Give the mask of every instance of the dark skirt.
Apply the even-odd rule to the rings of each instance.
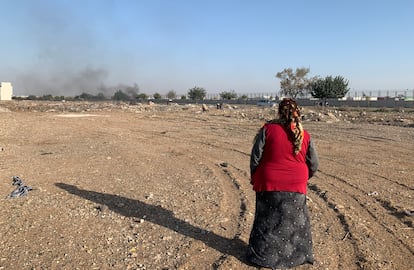
[[[312,240],[309,216],[306,204],[306,195],[292,192],[256,192],[256,207],[255,218],[249,241],[249,246],[247,254],[247,259],[254,264],[265,267],[272,268],[289,268],[308,263],[313,264]]]

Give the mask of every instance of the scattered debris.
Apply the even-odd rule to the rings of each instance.
[[[145,196],[145,198],[146,200],[153,199],[154,196],[151,192],[150,194]]]
[[[13,180],[12,185],[17,187],[15,190],[8,195],[8,198],[15,198],[25,196],[27,195],[29,191],[33,190],[34,189],[30,187],[25,185],[22,179],[18,176],[13,176]]]
[[[228,167],[228,163],[227,162],[223,162],[219,164],[221,165],[219,166],[224,167]]]
[[[106,205],[102,204],[95,206],[95,209],[100,212],[104,212],[108,210],[110,208]]]
[[[348,238],[348,237],[350,233],[348,232],[346,232],[346,233],[342,239],[342,241],[343,241]]]
[[[0,155],[3,159],[0,166],[5,174],[11,169],[35,190],[42,188],[41,193],[29,192],[29,196],[18,199],[4,198],[18,185],[10,187],[13,174],[7,176],[3,184],[3,205],[0,212],[0,231],[2,250],[0,258],[0,269],[41,269],[50,266],[57,269],[81,268],[88,269],[191,269],[204,268],[237,269],[255,269],[244,263],[244,251],[248,244],[249,228],[254,219],[255,195],[249,182],[248,156],[252,138],[262,123],[276,115],[275,109],[238,104],[238,109],[225,103],[220,111],[208,104],[209,112],[198,115],[202,105],[155,105],[100,102],[95,103],[55,102],[49,108],[46,103],[10,102],[7,106],[19,105],[19,111],[35,110],[42,113],[10,113],[4,116],[1,145],[5,149]],[[381,109],[367,109],[364,119],[359,116],[358,107],[334,111],[330,108],[304,108],[304,127],[312,130],[321,156],[333,157],[341,153],[340,160],[324,160],[325,166],[310,183],[313,187],[306,198],[314,227],[314,237],[324,241],[315,241],[315,248],[325,255],[317,261],[316,268],[333,269],[358,267],[368,269],[410,269],[412,260],[399,260],[413,256],[407,248],[412,242],[414,211],[412,204],[410,157],[412,146],[412,129],[375,126],[390,120],[390,125],[403,125],[400,121],[391,122],[399,112],[382,113]],[[338,245],[349,245],[358,240],[365,241],[362,252],[355,252],[337,261]],[[325,185],[321,181],[330,176],[345,178],[349,185],[341,185],[343,191],[338,193],[338,185]],[[96,114],[101,117],[76,120],[57,116],[70,113],[76,115]],[[36,182],[20,172],[23,168],[41,176]],[[380,144],[386,155],[377,155],[371,151]],[[375,174],[375,186],[363,184]],[[327,113],[331,111],[340,122],[334,123]],[[403,119],[414,119],[414,113],[407,112]],[[354,168],[344,173],[343,166]],[[348,198],[359,199],[356,204]]]
[[[374,191],[367,194],[369,196],[378,196],[379,195],[378,192]]]
[[[206,104],[202,104],[202,111],[204,112],[208,111],[208,108]]]
[[[405,215],[410,216],[414,216],[414,210],[405,210],[404,213]]]
[[[20,111],[59,113],[57,116],[62,117],[79,117],[102,116],[93,112],[105,112],[120,111],[140,113],[145,112],[166,112],[189,110],[197,110],[197,112],[208,112],[212,113],[221,114],[225,111],[234,111],[238,112],[239,116],[245,119],[260,119],[265,118],[268,120],[276,115],[274,107],[267,107],[260,111],[265,113],[265,116],[251,110],[256,106],[241,104],[237,105],[221,103],[217,103],[214,105],[217,109],[215,112],[210,110],[208,104],[202,104],[202,110],[199,111],[199,104],[190,104],[180,105],[176,102],[173,107],[170,101],[166,104],[155,103],[151,101],[139,103],[135,102],[99,102],[77,101],[53,102],[24,100],[22,101],[10,102],[3,105],[3,109],[6,109],[11,112]],[[374,124],[400,126],[407,127],[414,127],[414,118],[411,110],[405,110],[369,108],[328,107],[308,106],[302,108],[302,120],[330,123],[346,122],[347,123],[361,123],[361,122]]]

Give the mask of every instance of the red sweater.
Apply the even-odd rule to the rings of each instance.
[[[279,191],[296,192],[306,194],[309,175],[308,167],[306,163],[306,156],[310,141],[310,134],[305,130],[301,151],[295,156],[293,152],[293,146],[289,131],[283,126],[279,124],[267,124],[264,126],[265,132],[265,143],[262,156],[259,163],[252,176],[253,189],[257,192],[264,191]]]

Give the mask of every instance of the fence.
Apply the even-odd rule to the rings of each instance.
[[[351,107],[362,107],[385,108],[414,108],[414,90],[410,90],[373,90],[365,91],[361,90],[348,92],[346,96],[342,99],[327,99],[328,106],[333,106],[342,107],[346,106]],[[176,99],[173,101],[181,104],[198,102],[197,103],[215,104],[218,103],[256,105],[258,100],[265,98],[277,98],[280,94],[277,92],[259,92],[255,93],[237,93],[237,99],[227,100],[223,100],[219,94],[207,94],[204,100],[195,101],[186,99],[182,100]],[[317,99],[313,98],[309,95],[306,97],[301,97],[297,99],[299,104],[302,106],[312,106],[319,105],[321,101]]]
[[[407,89],[405,90],[351,90],[346,94],[345,98],[352,100],[352,99],[359,100],[373,98],[385,99],[388,98],[395,98],[409,100],[414,100],[414,89],[411,90]],[[266,98],[275,98],[280,96],[279,90],[272,92],[262,92],[240,93],[236,93],[238,98],[243,98],[249,100],[254,100]],[[205,99],[208,100],[221,100],[220,93],[207,93]],[[311,98],[311,94],[307,94],[302,98]],[[178,98],[182,95],[177,95]]]

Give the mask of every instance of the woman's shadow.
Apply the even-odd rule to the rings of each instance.
[[[56,186],[70,193],[78,196],[101,205],[105,205],[111,210],[126,217],[131,217],[140,219],[145,217],[145,220],[169,229],[181,234],[203,242],[208,246],[222,253],[225,257],[229,255],[234,257],[246,264],[250,264],[246,261],[245,254],[248,246],[240,239],[236,237],[232,239],[229,239],[211,232],[207,232],[204,230],[175,217],[172,211],[164,209],[160,206],[153,205],[137,200],[131,199],[116,195],[80,189],[75,186],[63,183],[55,183]]]

